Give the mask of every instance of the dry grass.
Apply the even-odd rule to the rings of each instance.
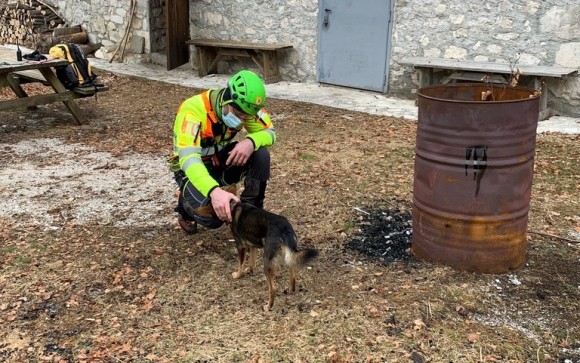
[[[291,219],[303,245],[316,246],[322,253],[317,265],[299,275],[297,294],[285,294],[286,279],[280,281],[280,290],[272,313],[261,311],[267,289],[261,272],[234,282],[230,275],[236,264],[235,249],[225,228],[185,237],[176,225],[147,228],[135,227],[122,229],[90,223],[79,225],[67,220],[55,231],[26,228],[11,220],[0,220],[0,322],[0,360],[8,362],[517,362],[580,362],[579,245],[530,233],[527,266],[506,276],[469,274],[415,260],[383,266],[345,250],[344,245],[356,231],[356,207],[375,208],[411,205],[416,123],[408,121],[280,100],[268,101],[280,139],[272,148],[273,168],[266,207]],[[78,128],[60,105],[41,108],[33,119],[23,119],[19,113],[2,113],[1,144],[42,137],[57,137],[70,142],[83,142],[118,156],[128,151],[165,156],[170,150],[172,119],[178,104],[195,91],[177,86],[104,74],[105,83],[115,81],[109,92],[80,102],[91,122]],[[578,136],[538,135],[536,167],[529,228],[560,236],[579,231],[578,203]],[[9,153],[2,153],[1,166],[19,163]]]

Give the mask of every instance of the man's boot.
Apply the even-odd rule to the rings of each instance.
[[[180,227],[184,230],[186,234],[190,235],[194,234],[198,232],[197,223],[196,221],[191,221],[185,220],[180,214],[178,217],[178,223]]]
[[[242,202],[251,204],[259,208],[263,208],[264,201],[265,197],[265,193],[267,185],[267,180],[260,180],[249,178],[244,179],[244,190],[240,196],[240,199]]]

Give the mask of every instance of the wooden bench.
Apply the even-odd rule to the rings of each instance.
[[[37,82],[42,84],[46,86],[50,86],[50,84],[41,74],[38,70],[27,70],[23,71],[14,72],[13,75],[17,81],[21,84],[31,83],[35,83]]]
[[[14,72],[13,75],[17,81],[21,84],[32,83],[40,83],[46,86],[50,86],[50,84],[42,74],[37,70],[27,70],[23,71]],[[99,85],[96,87],[91,86],[79,87],[73,88],[70,90],[79,96],[78,98],[89,97],[94,95],[95,93],[107,91],[109,88],[103,85]]]
[[[442,77],[441,83],[455,82],[458,80],[463,80],[475,82],[488,82],[508,84],[512,71],[510,64],[502,63],[495,63],[425,57],[409,57],[401,60],[399,64],[411,65],[419,71],[419,86],[422,87],[434,84],[435,72],[448,71],[449,75]],[[555,66],[515,65],[515,67],[521,71],[520,79],[528,77],[531,78],[533,88],[541,90],[539,120],[547,119],[550,115],[550,111],[547,107],[547,99],[548,95],[543,78],[553,78],[560,79],[577,73],[576,69]]]
[[[278,58],[278,51],[292,48],[292,45],[285,45],[245,42],[241,41],[232,41],[209,39],[193,39],[186,42],[189,45],[193,45],[198,48],[199,54],[199,76],[203,77],[209,74],[217,73],[217,67],[218,63],[222,58],[227,56],[240,57],[250,57],[258,67],[262,73],[265,83],[275,83],[282,79],[279,71]]]

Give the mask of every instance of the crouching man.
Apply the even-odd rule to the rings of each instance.
[[[263,207],[267,182],[270,176],[270,155],[267,147],[275,142],[276,134],[269,115],[263,107],[266,100],[266,93],[264,84],[258,75],[245,69],[231,77],[225,88],[205,91],[184,101],[178,109],[174,125],[173,155],[170,159],[170,168],[179,187],[177,209],[179,226],[188,234],[197,233],[197,223],[208,228],[218,228],[225,222],[231,222],[230,200],[250,203],[259,208]],[[220,187],[235,184],[244,179],[244,189],[240,198]],[[218,218],[203,217],[195,213],[196,208],[211,204]],[[246,137],[240,141],[232,141],[241,129],[247,130]]]

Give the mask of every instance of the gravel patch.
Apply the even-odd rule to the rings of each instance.
[[[17,226],[43,226],[48,229],[56,229],[68,225],[110,225],[119,227],[134,226],[158,226],[165,223],[170,223],[174,218],[173,208],[175,203],[175,184],[165,162],[165,158],[153,155],[135,154],[113,155],[107,152],[99,152],[88,146],[78,143],[68,144],[58,139],[27,140],[14,144],[0,143],[0,220],[8,221]]]

